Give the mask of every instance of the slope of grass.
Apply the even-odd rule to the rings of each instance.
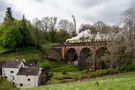
[[[12,60],[21,59],[32,60],[30,59],[39,60],[42,58],[42,54],[41,51],[35,48],[24,48],[22,49],[17,49],[17,50],[13,52],[3,53],[5,54],[0,54],[0,60],[3,61]]]
[[[49,80],[47,84],[54,84],[65,83],[66,81],[66,79],[70,79],[69,83],[70,82],[76,81],[87,77],[88,77],[88,74],[81,71],[77,71],[75,72],[65,72],[67,73],[59,72],[51,72],[53,73],[53,77]]]
[[[53,68],[49,71],[56,72],[72,72],[79,71],[79,68],[77,66],[69,64],[62,64],[60,65],[59,63],[58,67],[51,67]]]
[[[47,54],[51,48],[52,46],[52,44],[50,43],[46,43],[41,45],[42,48],[40,49],[36,49],[36,47],[22,48],[17,48],[16,50],[10,51],[9,49],[3,48],[4,47],[0,46],[0,60],[3,61],[7,60],[5,61],[10,60],[21,59],[32,60],[30,59],[38,60],[42,60],[45,55],[47,55]],[[47,53],[43,53],[41,50],[45,51]],[[5,52],[7,53],[4,53]]]
[[[128,73],[116,75],[107,76],[100,78],[93,79],[88,81],[84,81],[80,82],[80,81],[72,83],[62,84],[49,85],[45,86],[39,87],[28,89],[23,89],[26,90],[135,90],[135,72],[133,73]]]

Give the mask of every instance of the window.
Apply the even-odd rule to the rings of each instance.
[[[20,86],[22,87],[23,85],[21,82]]]
[[[30,79],[27,80],[30,81]]]
[[[14,71],[10,71],[10,73],[14,73]]]
[[[13,80],[15,80],[14,76],[12,79]]]

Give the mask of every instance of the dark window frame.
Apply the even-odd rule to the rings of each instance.
[[[23,87],[23,85],[24,84],[20,83],[20,87]]]
[[[10,71],[10,73],[14,73],[14,71]]]
[[[28,78],[27,81],[30,81],[30,78]]]

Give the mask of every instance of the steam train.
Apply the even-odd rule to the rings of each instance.
[[[82,40],[68,40],[64,43],[68,44],[81,43],[85,43],[96,42],[100,42],[109,41],[105,39],[84,39]]]

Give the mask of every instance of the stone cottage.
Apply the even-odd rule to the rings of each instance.
[[[8,61],[4,63],[2,67],[2,76],[6,78],[7,78],[7,80],[13,83],[13,84],[17,82],[15,82],[16,76],[18,72],[21,67],[24,67],[24,65],[22,61]]]
[[[16,84],[17,88],[24,88],[37,87],[39,84],[39,80],[41,72],[41,69],[34,67],[36,68],[30,67],[27,68],[23,67],[25,68],[20,68],[19,72],[17,73],[16,80]]]

